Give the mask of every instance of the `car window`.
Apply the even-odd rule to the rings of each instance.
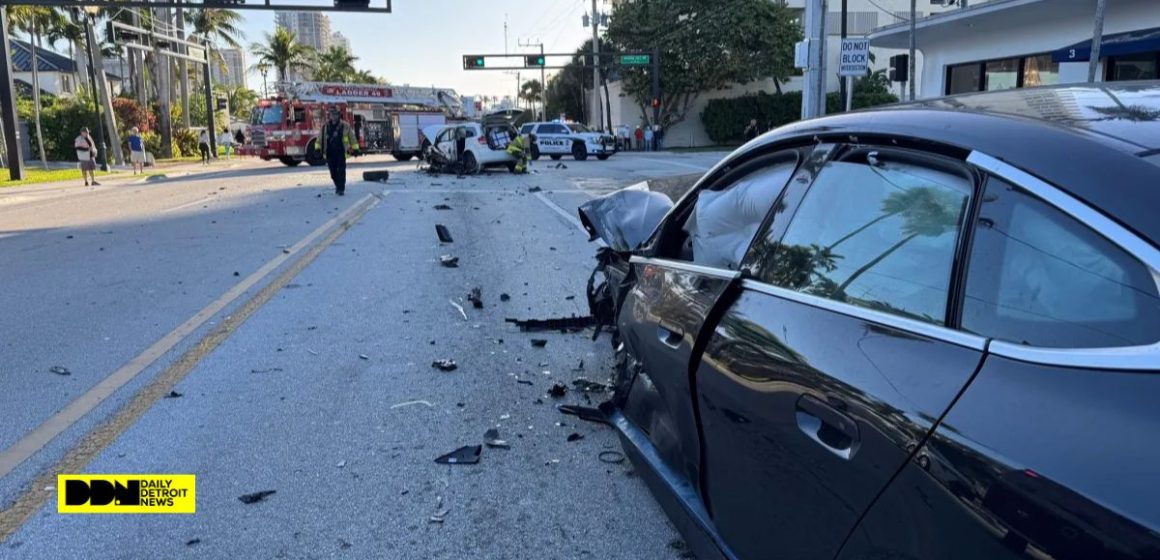
[[[437,135],[436,144],[448,141],[451,133],[453,129],[448,128],[442,131]]]
[[[464,131],[464,138],[471,138],[477,136],[475,129],[472,127],[461,127]]]
[[[761,252],[760,280],[784,288],[936,324],[945,324],[950,280],[963,219],[972,191],[972,183],[965,175],[900,161],[891,161],[872,151],[864,162],[840,161],[826,163],[808,190],[780,242],[765,240],[766,248],[754,247]]]
[[[530,124],[526,124],[521,128],[520,133],[521,135],[531,133],[535,125]]]
[[[778,199],[796,168],[796,159],[788,159],[761,168],[716,188],[700,191],[682,229],[685,239],[679,258],[706,266],[738,270],[750,244],[772,206]]]
[[[983,335],[1036,346],[1080,348],[1146,345],[1160,340],[1160,300],[1155,279],[1148,267],[1088,227],[1023,190],[997,179],[989,180],[975,232],[965,288],[962,328]]]
[[[539,134],[567,134],[567,130],[562,125],[556,124],[544,124],[539,126]]]

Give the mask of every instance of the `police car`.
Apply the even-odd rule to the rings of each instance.
[[[538,159],[542,154],[557,160],[566,155],[570,155],[579,161],[585,160],[590,154],[601,160],[606,160],[617,150],[614,136],[592,131],[580,123],[554,122],[525,123],[520,130],[521,134],[536,134],[536,141],[531,148],[531,159]]]

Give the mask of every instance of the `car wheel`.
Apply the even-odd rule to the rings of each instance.
[[[514,173],[516,172],[516,163],[508,163],[507,166],[507,170],[508,168],[509,172]]]
[[[563,156],[560,154],[553,154],[549,157],[553,160],[558,160],[562,159]]]
[[[609,159],[610,155],[608,154],[600,154],[596,156],[598,160],[603,161],[605,161]]]
[[[583,161],[587,159],[588,155],[587,150],[584,144],[578,142],[573,144],[572,153],[573,156],[576,161]]]
[[[480,166],[474,154],[468,151],[463,153],[463,167],[466,174],[474,174],[480,172]]]
[[[408,153],[393,153],[392,155],[397,161],[401,161],[403,162],[408,161],[412,159],[412,154]]]
[[[322,153],[319,149],[317,140],[313,140],[308,144],[306,156],[306,162],[311,166],[322,166],[326,163]]]
[[[303,160],[298,160],[293,158],[284,156],[279,158],[280,162],[289,167],[295,167],[301,164]]]

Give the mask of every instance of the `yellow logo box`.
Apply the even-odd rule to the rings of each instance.
[[[97,513],[120,514],[193,514],[196,508],[195,474],[170,475],[166,474],[119,474],[83,475],[58,475],[58,512],[64,514],[90,514]]]

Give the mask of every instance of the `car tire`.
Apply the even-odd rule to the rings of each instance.
[[[572,153],[573,156],[576,161],[584,161],[587,159],[588,155],[586,147],[584,144],[578,142],[573,144]]]
[[[506,167],[511,173],[516,173],[516,163],[508,163]]]
[[[412,159],[413,154],[407,153],[392,153],[393,158],[398,161],[404,162],[408,161]]]
[[[598,160],[603,161],[605,161],[609,159],[610,155],[608,154],[600,154],[596,156]]]
[[[317,167],[325,165],[326,161],[318,147],[318,141],[315,139],[308,144],[306,154],[306,162],[311,166]]]
[[[562,159],[563,156],[560,154],[553,154],[549,157],[553,160],[558,160]]]
[[[479,172],[481,168],[474,154],[467,150],[463,155],[463,167],[466,174],[475,174]]]
[[[304,161],[284,156],[279,158],[280,162],[289,167],[295,167],[301,164]]]
[[[530,160],[537,160],[541,157],[541,153],[537,145],[533,144],[530,150]]]

